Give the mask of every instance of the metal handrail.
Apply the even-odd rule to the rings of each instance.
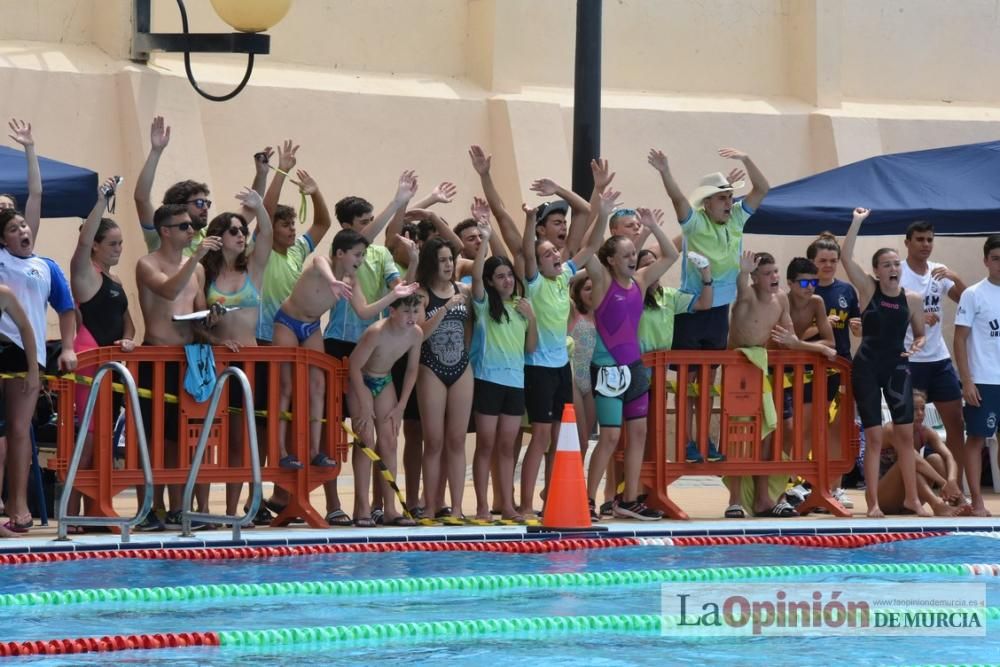
[[[87,526],[120,526],[122,543],[128,543],[130,539],[130,530],[144,520],[151,509],[153,501],[153,478],[144,426],[137,389],[132,374],[122,363],[111,361],[101,365],[94,376],[65,480],[56,515],[58,526],[57,540],[68,540],[68,524]],[[137,514],[131,519],[119,517],[105,517],[67,516],[69,498],[83,452],[83,448],[103,377],[113,370],[122,377],[136,423],[140,457],[144,479],[144,489],[143,502]]]
[[[192,537],[191,525],[193,520],[199,520],[233,526],[233,540],[239,540],[241,536],[241,528],[251,523],[259,508],[262,497],[262,482],[260,466],[253,399],[250,385],[245,373],[240,369],[232,366],[225,369],[218,377],[206,415],[184,490],[182,507],[187,508],[191,507],[197,475],[201,465],[210,432],[210,426],[215,417],[225,383],[231,376],[235,376],[241,384],[243,392],[243,408],[247,421],[252,468],[251,495],[248,510],[244,516],[222,515],[195,512],[185,509],[181,512],[182,537]]]

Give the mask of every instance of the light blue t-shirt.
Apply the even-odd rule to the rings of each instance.
[[[356,286],[361,288],[366,301],[370,304],[383,297],[394,281],[400,277],[391,253],[386,247],[372,244],[367,248],[363,262],[358,268],[356,274]],[[331,311],[328,324],[324,332],[324,338],[357,343],[368,326],[377,321],[378,317],[367,320],[361,320],[348,299],[339,299]]]
[[[725,224],[714,223],[703,208],[692,210],[687,219],[681,221],[683,235],[682,260],[689,251],[695,251],[705,256],[710,261],[713,283],[713,307],[727,305],[735,301],[744,226],[753,211],[744,199],[734,203],[729,219]],[[697,296],[702,288],[701,273],[684,260],[682,266],[681,291]]]
[[[480,300],[472,299],[476,317],[475,328],[481,331],[478,349],[473,367],[475,378],[509,387],[524,388],[524,379],[525,338],[527,333],[528,321],[516,311],[514,301],[504,302],[504,308],[508,317],[499,322],[490,317],[488,296]]]
[[[524,355],[526,365],[554,368],[561,368],[570,362],[566,342],[570,309],[569,282],[577,271],[576,265],[571,260],[564,263],[561,274],[554,278],[546,278],[538,273],[526,283],[526,293],[535,312],[538,335],[538,341],[535,351]]]

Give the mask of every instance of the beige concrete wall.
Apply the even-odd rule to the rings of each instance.
[[[129,0],[34,0],[0,3],[0,117],[24,117],[33,121],[41,154],[125,176],[130,191],[148,148],[148,124],[153,114],[164,114],[173,128],[173,139],[160,165],[154,197],[176,180],[191,177],[211,184],[216,213],[232,205],[232,195],[252,177],[251,153],[290,135],[302,144],[299,163],[317,177],[331,201],[355,193],[382,205],[392,193],[396,176],[405,167],[419,170],[422,193],[445,178],[459,184],[460,200],[444,211],[451,220],[463,217],[479,185],[465,155],[469,143],[481,143],[494,155],[494,174],[510,207],[536,199],[527,186],[542,175],[568,183],[570,173],[574,18],[573,0],[298,0],[285,20],[272,30],[272,55],[260,58],[248,90],[231,103],[215,104],[202,100],[188,87],[178,55],[156,55],[148,67],[128,62],[131,8]],[[682,187],[691,188],[701,174],[730,166],[715,156],[715,149],[732,144],[751,152],[774,185],[880,153],[994,139],[1000,131],[997,78],[983,75],[1000,65],[1000,32],[995,1],[935,2],[928,0],[705,0],[620,0],[605,3],[603,146],[628,204],[670,207],[655,174],[644,161],[650,145],[667,151]],[[217,93],[230,89],[243,75],[243,58],[196,54],[195,72],[205,88]],[[978,240],[941,240],[935,258],[950,264],[971,281],[979,277]],[[77,221],[45,221],[37,249],[65,262],[72,250]],[[144,251],[129,196],[124,196],[115,215],[128,232],[122,271],[133,298],[131,267]],[[804,237],[749,237],[747,247],[767,247],[784,262],[804,250]],[[227,30],[204,0],[188,0],[193,31]],[[154,0],[154,30],[180,30],[174,0]],[[899,240],[875,238],[860,243],[862,255]],[[297,195],[288,189],[284,202],[297,205]]]

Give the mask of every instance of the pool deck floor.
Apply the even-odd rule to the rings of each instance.
[[[626,520],[606,520],[598,525],[607,532],[586,533],[586,537],[603,536],[758,535],[774,534],[796,535],[914,531],[984,531],[1000,533],[1000,494],[986,493],[986,505],[994,516],[990,518],[923,518],[912,516],[892,516],[878,520],[865,518],[864,491],[847,490],[855,505],[852,518],[839,518],[823,515],[782,519],[754,519],[736,520],[720,518],[728,496],[720,481],[714,477],[687,477],[670,486],[670,497],[692,517],[687,521],[664,520],[653,522]],[[512,540],[533,539],[539,534],[528,534],[523,526],[481,526],[394,528],[388,527],[311,529],[301,525],[285,528],[258,527],[242,531],[241,545],[282,545],[302,543],[463,540],[508,539]],[[0,553],[38,551],[114,548],[120,543],[119,535],[93,534],[74,536],[67,542],[56,541],[56,524],[51,519],[48,526],[36,526],[23,538],[0,539]],[[233,546],[231,529],[196,532],[193,538],[183,538],[177,531],[132,534],[132,544],[153,547]],[[354,500],[348,476],[340,482],[342,504],[349,512]],[[135,510],[134,498],[122,493],[115,501],[115,507],[124,515]],[[217,485],[212,488],[211,505],[218,511],[224,503],[224,487]],[[474,514],[474,492],[468,483],[463,508],[468,515]],[[312,497],[314,507],[321,510],[325,505],[322,491],[318,490]],[[265,484],[265,498],[270,489]]]

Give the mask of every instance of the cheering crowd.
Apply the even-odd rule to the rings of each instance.
[[[575,404],[581,453],[598,431],[586,475],[592,515],[657,521],[663,514],[645,505],[640,473],[645,446],[650,376],[641,359],[649,350],[738,348],[750,357],[775,346],[852,360],[852,335],[860,338],[850,376],[865,438],[864,469],[868,516],[897,512],[987,515],[980,488],[981,449],[996,430],[1000,369],[1000,234],[984,245],[985,279],[968,288],[951,269],[931,261],[934,227],[915,221],[905,233],[906,258],[890,247],[875,252],[870,271],[854,257],[855,240],[870,211],[858,207],[842,247],[829,233],[820,236],[782,269],[773,255],[743,249],[743,226],[768,193],[768,181],[748,154],[726,147],[718,155],[739,165],[728,173],[706,174],[691,193],[680,189],[665,153],[651,149],[646,160],[661,180],[674,212],[623,206],[607,160],[592,161],[594,186],[589,201],[545,177],[530,186],[546,202],[507,208],[491,178],[491,155],[472,145],[468,157],[483,186],[467,217],[453,225],[438,212],[457,198],[455,185],[444,181],[418,202],[418,176],[404,170],[392,200],[379,212],[361,196],[343,196],[330,211],[317,180],[296,165],[299,147],[289,140],[253,155],[254,181],[212,217],[209,185],[189,179],[170,185],[157,206],[152,195],[158,163],[170,144],[170,128],[157,116],[150,127],[151,148],[133,192],[147,251],[134,268],[144,335],[139,342],[125,290],[115,271],[123,250],[123,230],[105,214],[122,181],[106,179],[77,239],[68,282],[57,263],[33,253],[40,229],[42,182],[30,123],[10,121],[11,138],[24,147],[28,165],[28,199],[0,194],[0,361],[6,421],[0,452],[0,477],[6,468],[5,537],[25,532],[33,525],[26,498],[30,454],[29,427],[46,358],[47,306],[59,314],[59,369],[91,376],[96,369],[77,369],[76,353],[112,345],[126,355],[139,345],[299,346],[350,360],[346,412],[354,429],[396,475],[400,431],[408,517],[397,507],[391,490],[357,446],[352,457],[355,498],[352,517],[341,507],[336,480],[325,484],[328,523],[339,526],[529,522],[544,511],[545,488],[536,494],[536,480],[558,437],[564,404]],[[326,388],[321,371],[309,369],[310,450],[306,461],[290,453],[284,428],[278,429],[281,468],[338,466],[320,446]],[[740,479],[726,479],[731,494],[725,517],[795,516],[794,499],[771,488],[766,477],[758,477],[747,500]],[[180,521],[182,487],[171,485],[154,496],[154,508],[139,530],[161,530]],[[279,387],[269,389],[264,372],[252,379],[255,405],[266,410],[268,390],[278,391],[281,411],[291,406],[292,368],[284,366]],[[311,202],[312,221],[300,235],[296,210],[279,202],[287,179]],[[465,517],[466,433],[476,432],[472,468],[476,512]],[[165,409],[166,466],[178,465],[177,406]],[[941,298],[959,301],[952,357],[942,335]],[[683,418],[693,439],[679,455],[692,464],[705,461],[695,441],[695,400]],[[934,402],[947,430],[946,444],[923,421],[924,404]],[[255,520],[265,524],[289,499],[276,487]],[[243,461],[242,428],[231,428],[230,462]],[[165,392],[184,391],[178,364],[167,367]],[[244,487],[228,484],[225,512],[236,514]],[[725,447],[709,436],[708,463],[725,460]],[[661,285],[663,274],[680,260],[680,286]],[[838,374],[826,379],[830,402],[842,396]],[[328,254],[313,253],[334,225],[338,226]],[[627,424],[623,466],[611,457]],[[138,386],[152,387],[151,365],[140,365]],[[198,486],[194,504],[207,511],[208,486]],[[77,384],[77,415],[81,414],[89,387]],[[787,426],[791,418],[791,394],[780,408]],[[85,443],[83,466],[91,464],[92,433]],[[521,456],[524,416],[531,434]],[[82,499],[73,495],[69,511],[79,514]],[[958,489],[965,471],[971,499]],[[152,406],[142,401],[147,431]],[[851,282],[834,277],[839,263]],[[176,318],[207,310],[203,319]],[[681,235],[667,234],[674,217]],[[883,399],[892,421],[883,425]],[[746,178],[751,189],[736,200]],[[833,496],[849,504],[841,488]]]

